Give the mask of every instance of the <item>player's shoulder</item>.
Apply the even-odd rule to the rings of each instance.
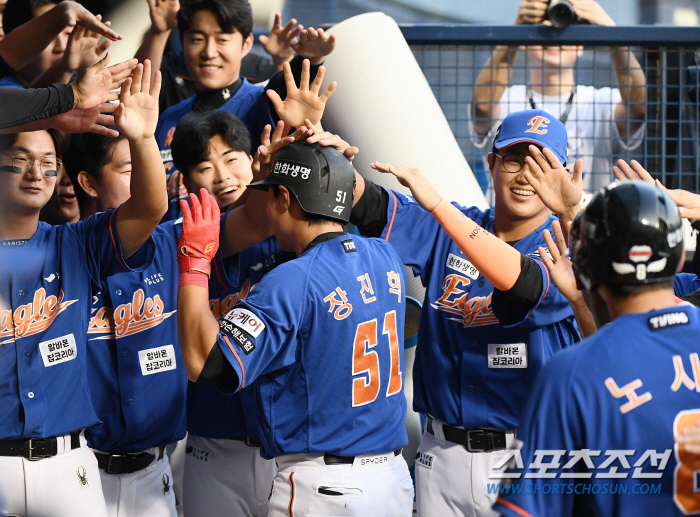
[[[158,225],[152,233],[152,237],[157,244],[160,242],[177,243],[182,229],[182,216],[179,219],[167,221]]]

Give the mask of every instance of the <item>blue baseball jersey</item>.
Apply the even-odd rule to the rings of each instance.
[[[163,446],[184,438],[186,431],[186,394],[187,380],[179,344],[176,315],[178,278],[177,245],[181,227],[181,220],[160,224],[140,252],[142,267],[108,276],[95,287],[90,324],[88,331],[87,370],[93,404],[98,417],[103,422],[88,429],[86,435],[90,447],[104,452],[119,453],[137,452],[156,446]]]
[[[404,376],[403,331],[405,304],[405,272],[395,252],[382,240],[343,235],[317,244],[294,260],[279,265],[265,276],[251,293],[222,318],[218,343],[238,375],[240,389],[255,383],[258,405],[262,457],[269,458],[289,454],[326,452],[343,456],[388,452],[404,447],[408,442],[404,422],[406,410],[403,383]]]
[[[674,294],[678,297],[683,297],[700,289],[700,278],[696,275],[692,273],[678,273],[674,279],[673,285],[674,289]]]
[[[166,173],[169,204],[168,211],[164,217],[164,221],[177,219],[181,216],[179,200],[187,197],[187,192],[184,186],[180,172],[175,169],[172,159],[171,143],[177,124],[182,117],[191,112],[195,95],[169,108],[160,116],[155,135],[161,154]],[[241,86],[235,94],[218,109],[233,114],[244,122],[249,129],[251,141],[251,153],[254,154],[260,144],[260,137],[265,125],[270,124],[274,125],[269,109],[263,86],[253,85],[244,78]]]
[[[14,75],[4,76],[0,81],[0,87],[19,88],[24,89],[25,87]]]
[[[700,459],[674,443],[674,437],[700,423],[700,365],[697,341],[700,334],[700,310],[685,302],[672,308],[641,314],[629,314],[619,317],[578,346],[557,355],[543,368],[536,381],[525,409],[518,436],[524,443],[520,456],[520,466],[511,470],[512,481],[507,494],[502,490],[494,509],[509,517],[585,515],[595,517],[679,516],[699,513],[698,480]]]
[[[580,337],[569,303],[554,285],[537,252],[539,246],[547,247],[541,233],[546,229],[550,229],[555,217],[550,217],[541,227],[513,245],[516,250],[532,258],[541,270],[542,290],[538,304],[524,317],[506,326],[500,324],[492,308],[493,285],[485,278],[462,252],[431,214],[422,209],[413,198],[390,190],[387,223],[382,236],[397,252],[403,263],[419,275],[426,292],[421,315],[414,369],[414,408],[419,412],[430,415],[450,425],[467,428],[492,427],[509,430],[517,428],[521,409],[524,405],[531,385],[540,369],[557,352],[579,341]],[[493,232],[494,209],[482,211],[475,207],[467,208],[454,205],[487,231]]]
[[[233,394],[224,394],[213,384],[198,384],[190,382],[188,387],[187,410],[187,425],[189,434],[216,439],[243,437],[258,437],[258,420],[254,385]],[[213,265],[210,286],[210,309],[218,320],[232,310],[237,302],[246,298],[266,274],[280,264],[296,257],[294,253],[280,251],[275,238],[271,237],[224,261],[219,253]],[[227,214],[222,214],[221,238],[225,239],[225,219]]]
[[[64,434],[97,424],[98,420],[91,402],[86,371],[86,344],[92,297],[91,282],[99,283],[108,276],[129,269],[123,258],[116,226],[116,210],[109,210],[80,222],[63,226],[53,226],[40,222],[37,230],[27,242],[3,241],[0,246],[0,296],[10,308],[0,312],[0,412],[0,440],[49,437]]]

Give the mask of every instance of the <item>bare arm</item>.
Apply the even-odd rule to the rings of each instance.
[[[152,85],[150,79],[150,62],[146,61],[143,65],[138,64],[131,78],[122,85],[120,104],[114,115],[117,127],[128,140],[131,154],[132,172],[130,188],[131,196],[119,209],[117,217],[117,228],[122,246],[122,252],[125,257],[130,257],[145,243],[167,210],[168,202],[165,175],[159,150],[154,135],[158,117],[158,97],[160,89],[160,73],[158,72]]]
[[[213,347],[216,343],[219,330],[219,325],[209,307],[209,289],[196,285],[181,285],[178,289],[177,306],[178,316],[177,320],[179,340],[187,377],[191,382],[196,382]]]
[[[0,54],[7,63],[15,70],[19,70],[28,64],[43,50],[47,47],[56,36],[68,26],[80,26],[96,32],[113,41],[122,39],[122,37],[108,27],[81,5],[72,1],[64,1],[52,9],[12,31],[0,41]]]

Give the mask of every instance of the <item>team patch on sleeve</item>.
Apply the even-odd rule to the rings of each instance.
[[[673,326],[689,324],[689,319],[687,313],[680,311],[678,312],[673,312],[659,315],[648,318],[648,325],[650,330],[654,331]]]
[[[257,315],[245,309],[239,308],[234,308],[225,315],[224,319],[240,328],[250,335],[255,338],[259,336],[261,332],[265,329],[265,325]]]
[[[219,323],[220,325],[220,331],[232,338],[240,347],[246,355],[250,354],[255,348],[255,344],[248,334],[237,325],[223,318]]]

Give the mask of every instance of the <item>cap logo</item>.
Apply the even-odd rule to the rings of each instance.
[[[542,135],[548,133],[547,124],[551,122],[549,119],[543,116],[534,116],[526,123],[531,127],[524,131],[527,132],[536,133]]]

